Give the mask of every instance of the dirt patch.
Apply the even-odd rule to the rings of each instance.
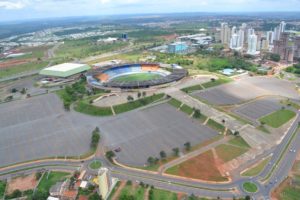
[[[274,200],[278,200],[282,199],[280,197],[284,189],[289,186],[289,184],[291,180],[290,176],[289,178],[288,178],[285,180],[274,190],[273,191],[271,194],[271,199]]]
[[[24,176],[15,178],[8,182],[7,193],[10,194],[15,190],[16,190],[24,191],[33,189],[37,186],[38,180],[37,182],[35,174],[31,174],[31,175]]]
[[[223,182],[229,180],[221,174],[217,166],[219,164],[215,159],[212,151],[210,150],[185,162],[179,165],[178,170],[178,175],[180,176],[197,179],[209,181],[214,181]]]
[[[177,35],[178,34],[172,34],[168,35],[160,36],[160,38],[164,38],[163,39],[168,41],[176,39]]]
[[[0,62],[0,68],[7,68],[12,67],[18,65],[26,64],[30,62],[37,60],[35,59],[19,59],[15,60],[9,60],[4,62]]]
[[[126,182],[124,181],[122,181],[120,185],[114,195],[113,194],[112,200],[118,200],[122,190],[126,185]]]

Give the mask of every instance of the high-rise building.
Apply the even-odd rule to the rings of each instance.
[[[294,44],[295,48],[295,52],[294,55],[296,58],[300,58],[300,36],[297,36],[295,39]]]
[[[227,23],[222,23],[221,26],[221,40],[222,44],[225,44],[229,45],[230,44],[231,34],[231,30],[228,25]]]
[[[275,40],[274,43],[273,53],[280,55],[282,61],[283,60],[289,62],[293,62],[294,54],[295,49],[293,45],[289,45],[289,33],[285,32],[281,33],[281,36],[279,40]]]
[[[238,33],[238,37],[239,35],[238,40],[238,45],[241,49],[242,48],[244,47],[244,43],[245,39],[243,38],[245,38],[245,34],[243,33],[245,33],[243,29],[240,29]]]
[[[247,53],[253,55],[257,54],[257,36],[254,34],[250,35],[248,37],[248,49]]]
[[[284,21],[282,21],[279,26],[279,29],[280,33],[281,33],[285,32],[286,24]]]
[[[111,182],[109,178],[109,170],[106,168],[100,168],[98,172],[98,177],[99,189],[100,195],[101,195],[103,199],[107,199],[109,192],[110,192]]]
[[[273,45],[274,37],[274,32],[272,31],[268,31],[267,33],[267,37],[266,37],[269,44],[269,45]]]

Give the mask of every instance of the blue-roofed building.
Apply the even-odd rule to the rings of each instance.
[[[179,54],[183,53],[187,53],[189,47],[188,46],[185,42],[174,42],[176,43],[169,44],[168,47],[168,52],[170,53]]]

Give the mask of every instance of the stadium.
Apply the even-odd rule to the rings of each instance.
[[[148,88],[154,86],[162,85],[178,81],[187,76],[188,71],[179,67],[172,67],[168,68],[163,66],[162,68],[160,64],[148,63],[143,63],[141,64],[129,64],[113,66],[108,66],[97,69],[91,72],[87,73],[87,80],[89,84],[94,87],[101,88],[116,88],[127,89]]]

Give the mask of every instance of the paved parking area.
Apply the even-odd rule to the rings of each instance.
[[[244,118],[249,120],[254,123],[257,123],[257,120],[264,116],[281,109],[282,105],[280,103],[280,99],[278,98],[266,98],[258,100],[257,100],[240,106],[232,111],[233,112],[238,115],[239,115]]]
[[[299,97],[294,85],[292,83],[274,78],[264,77],[243,77],[238,80],[231,83],[212,88],[202,91],[195,92],[194,95],[203,99],[213,104],[218,105],[227,105],[240,104],[244,102],[261,96],[268,95],[278,95],[287,97],[293,99],[298,99]]]
[[[53,156],[70,156],[83,154],[89,150],[91,132],[96,126],[96,118],[87,117],[78,113],[66,112],[63,110],[62,103],[58,97],[54,94],[49,94],[24,100],[17,101],[9,103],[0,104],[0,162],[0,166],[3,166],[19,162]]]
[[[189,118],[185,113],[178,111],[173,107],[166,103],[151,107],[143,110],[135,111],[117,116],[103,121],[100,126],[102,132],[105,136],[107,145],[113,149],[121,147],[122,151],[117,154],[120,162],[128,165],[143,166],[146,162],[149,156],[159,157],[159,152],[163,150],[169,155],[172,153],[172,149],[176,147],[183,148],[184,144],[189,141],[193,144],[198,144],[211,138],[212,138],[218,134],[217,132]]]

